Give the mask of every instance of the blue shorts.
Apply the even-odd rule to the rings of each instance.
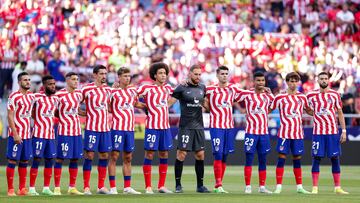
[[[112,146],[112,150],[114,151],[118,151],[133,152],[135,148],[134,131],[124,131],[112,130],[111,132]]]
[[[245,136],[244,143],[244,147],[245,153],[255,153],[256,150],[258,154],[265,154],[271,151],[270,139],[269,135],[260,135],[250,134],[246,133]]]
[[[83,151],[82,136],[66,136],[60,135],[58,136],[57,137],[57,158],[62,159],[81,159],[83,156]]]
[[[34,137],[32,138],[32,142],[33,154],[34,158],[42,158],[51,159],[56,157],[56,144],[55,139],[51,139],[39,138]]]
[[[99,152],[109,152],[112,150],[111,137],[111,133],[109,132],[100,132],[85,130],[84,139],[84,150],[88,151]]]
[[[212,147],[213,154],[217,154],[218,153],[223,154],[227,154],[232,153],[235,151],[234,149],[235,135],[233,129],[226,129],[214,128],[210,128],[210,132]]]
[[[170,129],[145,129],[144,145],[144,149],[150,151],[158,151],[156,150],[163,151],[168,151],[173,148],[172,137]]]
[[[312,144],[312,156],[315,157],[325,157],[326,154],[328,158],[335,157],[342,155],[341,154],[340,135],[336,134],[332,134],[334,135],[313,135]]]
[[[11,160],[15,160],[17,161],[21,160],[22,161],[26,161],[32,158],[32,152],[33,154],[32,147],[32,140],[30,139],[22,139],[22,143],[20,144],[15,144],[14,140],[12,136],[11,135],[8,139],[7,152],[7,158]]]
[[[278,138],[277,145],[277,149],[278,153],[285,154],[289,154],[291,150],[292,155],[297,156],[302,155],[304,152],[304,143],[303,139],[294,139]]]

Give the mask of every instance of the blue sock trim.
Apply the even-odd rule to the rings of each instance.
[[[45,159],[45,165],[44,163],[45,168],[52,168],[53,166],[53,160],[51,159]]]
[[[299,159],[294,159],[293,162],[293,168],[301,168],[301,160]]]
[[[312,163],[312,172],[320,172],[320,164],[321,158],[314,157]]]
[[[126,181],[131,180],[131,176],[124,176],[124,181]]]
[[[31,168],[38,169],[39,165],[40,165],[40,161],[34,159],[32,162],[32,164]]]
[[[109,176],[109,180],[112,181],[110,180],[115,180],[115,176]]]
[[[152,165],[152,160],[145,158],[144,157],[144,161],[143,165]]]
[[[167,164],[168,163],[168,159],[167,158],[165,159],[161,159],[160,157],[160,164]]]
[[[266,170],[266,154],[258,154],[259,167],[258,170],[261,171]]]
[[[19,162],[18,166],[21,168],[26,168],[28,164],[29,163],[23,163]]]
[[[7,167],[12,168],[14,169],[16,165],[17,164],[9,163],[8,162]]]
[[[283,158],[278,158],[277,167],[278,168],[284,168],[285,163],[285,159]]]
[[[55,162],[54,168],[56,168],[61,169],[62,167],[62,163],[60,162]]]
[[[222,161],[224,163],[228,162],[227,161],[228,154],[223,154]]]
[[[108,159],[99,159],[98,164],[98,166],[103,167],[107,167],[108,163]]]
[[[340,163],[338,158],[331,158],[332,168],[332,173],[340,173]]]
[[[69,164],[69,168],[74,169],[78,168],[78,163],[76,162],[70,162]]]
[[[83,171],[91,171],[92,167],[92,160],[88,159],[85,159],[83,165]]]
[[[214,159],[217,160],[222,161],[223,157],[223,154],[219,153],[214,153]]]
[[[252,153],[246,153],[246,157],[245,166],[252,166],[253,161],[254,157],[254,154]]]

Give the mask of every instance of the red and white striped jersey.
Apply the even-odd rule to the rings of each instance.
[[[309,108],[309,104],[307,99],[305,95],[299,92],[293,95],[286,93],[277,95],[269,109],[275,110],[273,109],[279,108],[280,116],[280,128],[278,132],[278,138],[295,139],[303,139],[304,135],[302,123],[302,115],[304,109]]]
[[[129,131],[134,131],[135,121],[134,110],[134,106],[137,101],[138,101],[137,92],[136,88],[132,86],[124,89],[119,88],[117,89],[112,89],[111,96],[111,108],[113,115],[113,124],[112,129],[114,130]]]
[[[160,86],[153,84],[146,85],[140,86],[137,90],[139,97],[143,97],[148,110],[148,114],[146,120],[146,128],[151,129],[170,129],[169,120],[169,115],[168,100],[172,94],[174,89],[170,85],[166,84],[162,86]]]
[[[110,130],[108,120],[108,111],[110,100],[111,88],[105,85],[98,87],[93,83],[89,83],[82,88],[82,96],[86,106],[86,124],[85,129],[87,130],[99,132],[106,132]]]
[[[80,121],[78,113],[78,109],[82,100],[82,97],[81,90],[77,89],[71,93],[65,88],[63,88],[56,93],[56,97],[57,96],[59,101],[58,104],[59,120],[58,131],[58,135],[67,136],[81,136],[81,130]]]
[[[342,108],[342,105],[340,95],[335,91],[330,89],[326,92],[320,92],[320,90],[315,90],[308,93],[307,96],[310,106],[314,112],[314,123],[313,134],[318,135],[338,134],[338,124],[336,116],[337,111]]]
[[[31,115],[35,97],[33,93],[29,92],[25,94],[23,94],[19,91],[15,91],[17,92],[14,92],[9,95],[7,109],[10,110],[14,111],[14,121],[16,130],[19,136],[23,139],[31,139],[30,124]],[[13,136],[13,133],[10,127],[8,132],[9,136]]]
[[[34,127],[32,132],[32,136],[38,138],[51,139],[55,139],[54,124],[55,111],[56,111],[58,104],[58,97],[56,96],[47,96],[46,94],[42,93],[36,93],[34,94],[35,98],[35,101],[33,109],[34,111]]]
[[[247,125],[246,126],[246,133],[250,134],[263,135],[267,135],[268,133],[268,110],[274,99],[274,95],[266,93],[262,93],[258,94],[253,91],[247,91],[238,97],[237,97],[236,101],[240,102],[244,101],[245,106],[247,115],[246,116]]]
[[[210,115],[210,128],[215,128],[228,129],[234,127],[233,114],[233,103],[236,95],[240,93],[242,90],[232,83],[225,87],[220,87],[217,83],[217,85],[206,86],[206,96],[209,101]]]

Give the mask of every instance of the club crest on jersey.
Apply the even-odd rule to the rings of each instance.
[[[267,102],[269,100],[265,97],[262,98],[263,102]]]
[[[94,144],[90,143],[88,144],[89,148],[93,148],[93,145]]]
[[[65,158],[67,155],[67,151],[63,151],[62,153]]]
[[[281,151],[285,150],[284,149],[284,146],[280,146],[279,149]]]
[[[199,103],[199,98],[198,100],[195,96],[194,99],[194,103],[197,104]]]
[[[185,143],[183,143],[182,147],[185,148],[186,148],[187,144]]]
[[[119,143],[115,143],[115,148],[119,148],[120,144],[119,146]]]
[[[154,143],[150,142],[149,145],[150,148],[153,148],[154,147]]]
[[[36,150],[35,154],[36,152],[36,155],[40,155],[40,150]]]
[[[298,104],[302,104],[302,102],[299,98],[297,101]]]
[[[219,151],[220,147],[219,149],[219,146],[215,146],[215,151]]]
[[[251,147],[252,146],[247,146],[246,149],[248,151],[250,151]]]
[[[316,155],[318,152],[319,151],[315,149],[314,151],[313,149],[313,153]]]
[[[328,98],[330,99],[327,99],[327,101],[330,105],[331,104],[333,103],[332,99]]]
[[[12,152],[12,157],[16,157],[17,153],[18,152]]]

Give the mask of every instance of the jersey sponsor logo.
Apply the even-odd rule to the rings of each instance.
[[[291,118],[295,118],[299,117],[299,116],[295,110],[294,110],[290,113],[292,114],[286,114],[286,117]]]
[[[317,112],[315,113],[319,116],[331,115],[330,114],[330,112],[325,108],[319,108],[321,109]]]
[[[224,108],[231,108],[232,107],[230,103],[231,102],[226,101],[222,101],[221,104],[217,104],[217,107]]]
[[[251,110],[251,113],[254,114],[265,114],[265,111],[262,110],[259,105],[253,110]]]
[[[30,118],[31,117],[31,113],[30,115],[29,110],[26,110],[24,114],[20,114],[20,118]]]
[[[167,101],[165,100],[161,100],[159,104],[156,104],[156,107],[161,108],[166,106],[167,105]]]

